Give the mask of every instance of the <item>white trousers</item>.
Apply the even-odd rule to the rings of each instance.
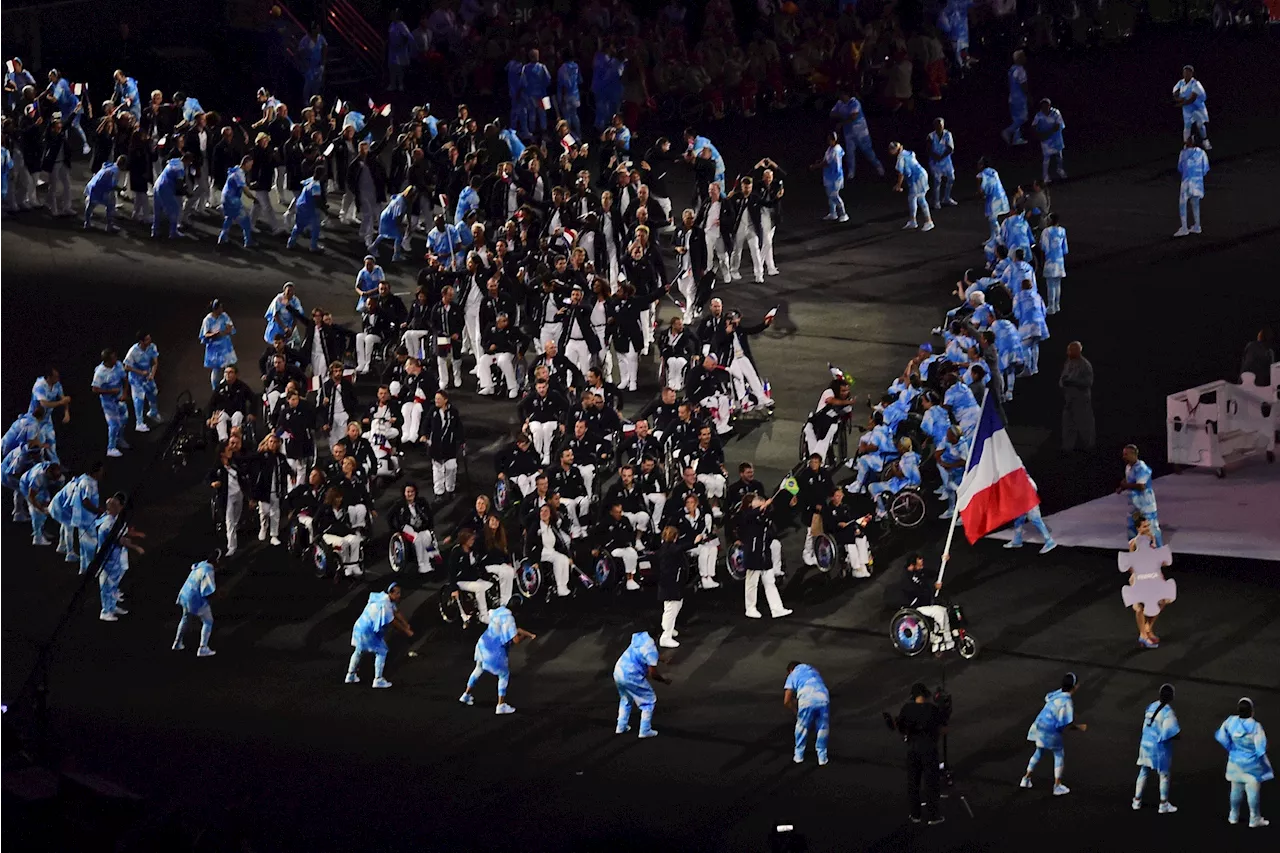
[[[514,364],[515,354],[507,352],[501,352],[492,354],[484,354],[478,357],[478,377],[481,393],[490,394],[494,392],[494,385],[492,377],[492,365],[497,364],[507,386],[509,398],[515,399],[518,393]]]
[[[64,162],[56,162],[49,174],[49,183],[46,189],[48,210],[53,215],[68,214],[72,212],[70,177],[69,167]]]
[[[418,358],[420,360],[424,359],[426,354],[424,343],[431,335],[431,331],[409,330],[404,333],[403,338],[403,342],[410,356]]]
[[[730,279],[730,258],[723,239],[718,229],[713,240],[710,234],[707,234],[708,260],[708,268],[717,273],[718,277],[726,281]]]
[[[730,431],[729,423],[732,410],[730,398],[723,394],[718,394],[711,397],[703,398],[699,403],[711,413],[718,433],[723,434]]]
[[[619,352],[617,356],[619,379],[619,387],[625,390],[634,391],[637,387],[639,354],[633,350],[626,352]]]
[[[445,357],[437,355],[436,360],[439,383],[439,388],[443,390],[448,387],[450,373],[449,367],[451,361],[454,386],[460,388],[463,383],[463,366],[457,345],[449,347],[449,356]]]
[[[558,423],[553,421],[532,421],[528,423],[533,449],[539,454],[544,465],[550,464],[550,456],[552,444],[558,430]]]
[[[747,213],[744,217],[739,227],[730,261],[730,273],[735,276],[740,275],[740,269],[744,247],[750,252],[752,264],[754,280],[758,282],[763,281],[763,267],[759,237],[755,233],[747,224]]]
[[[401,407],[402,422],[403,426],[402,435],[404,441],[410,443],[418,442],[420,435],[421,422],[423,415],[423,407],[421,403],[416,401],[404,403]]]
[[[245,502],[244,492],[237,490],[233,491],[228,489],[227,493],[224,523],[226,531],[227,550],[228,554],[235,552],[238,547],[238,528]]]
[[[590,501],[589,497],[568,498],[561,495],[561,505],[569,515],[573,535],[578,536],[582,528],[582,519],[589,513]]]
[[[947,608],[940,605],[923,605],[915,608],[922,614],[933,621],[935,630],[931,632],[932,646],[932,651],[948,650],[954,647],[954,643],[952,639]]]
[[[242,426],[244,419],[244,415],[239,412],[232,413],[229,417],[225,412],[218,412],[214,417],[215,421],[214,424],[216,432],[220,441],[226,441],[229,435],[229,428]]]
[[[684,376],[688,363],[688,359],[684,357],[671,357],[666,360],[666,386],[671,388],[679,392],[683,390],[684,386]]]
[[[447,494],[451,494],[456,491],[457,470],[458,464],[456,458],[445,461],[432,460],[432,470],[434,493],[438,496],[443,496]]]
[[[748,570],[745,577],[744,594],[745,609],[747,613],[757,612],[758,594],[759,583],[763,581],[766,599],[772,616],[777,617],[785,609],[777,585],[775,571],[771,570]]]
[[[717,499],[724,496],[726,488],[726,479],[724,475],[720,474],[698,474],[696,478],[698,482],[704,484],[708,499]]]
[[[822,438],[817,438],[812,424],[806,423],[803,432],[805,439],[808,454],[818,453],[825,462],[829,449],[837,431],[838,423],[831,426]]]
[[[869,541],[865,536],[856,539],[854,544],[844,545],[847,565],[855,572],[861,572],[866,571],[870,556]]]
[[[774,275],[778,272],[774,258],[774,238],[776,230],[771,213],[764,209],[761,213],[761,227],[762,231],[761,246],[762,261],[766,272],[770,275]]]
[[[695,303],[697,283],[691,271],[684,271],[677,277],[677,286],[684,300],[685,305],[682,320],[687,325],[693,323],[697,315],[697,309]]]
[[[473,581],[458,581],[457,585],[459,589],[471,593],[476,603],[478,616],[481,622],[487,623],[489,611],[486,593],[493,585],[490,581],[480,580]]]
[[[634,547],[622,547],[614,549],[610,552],[612,556],[619,558],[623,562],[625,574],[629,577],[634,575],[636,571],[638,560],[638,554]]]
[[[260,525],[260,532],[264,532],[272,537],[278,537],[280,521],[280,506],[278,497],[274,496],[270,500],[259,501],[258,506]]]
[[[593,488],[596,471],[596,466],[593,464],[575,464],[575,467],[579,472],[583,478],[586,489],[589,495],[593,493]]]
[[[367,525],[368,519],[368,508],[363,504],[355,503],[345,507],[348,518],[353,528],[360,530],[364,529]]]
[[[674,634],[676,630],[676,621],[683,604],[681,600],[663,602],[663,611],[661,620],[662,632],[660,640],[664,640],[669,641],[674,640]]]
[[[359,561],[359,555],[361,538],[359,534],[354,533],[343,536],[332,534],[325,534],[322,538],[330,547],[338,550],[340,561],[344,567],[356,565]]]
[[[705,581],[714,578],[716,559],[718,555],[718,540],[713,540],[709,543],[704,543],[696,546],[687,552],[690,557],[696,558],[700,577]]]
[[[559,595],[563,597],[569,595],[569,584],[570,562],[568,557],[553,549],[544,547],[541,556],[541,562],[549,562],[552,566],[554,580]]]
[[[478,356],[483,350],[480,339],[481,330],[480,325],[479,307],[478,303],[473,305],[468,305],[464,312],[464,337],[468,352]]]
[[[404,533],[412,536],[414,552],[419,573],[425,573],[433,569],[432,560],[433,555],[438,553],[434,532],[427,530],[416,531],[407,524],[403,529]]]
[[[520,475],[512,475],[511,478],[519,489],[522,496],[527,496],[533,494],[536,489],[536,480],[537,474],[524,474]]]
[[[771,401],[766,397],[763,384],[752,362],[748,358],[735,358],[729,367],[729,372],[732,378],[737,399],[744,399],[748,389],[756,397],[758,405],[770,405]]]
[[[658,532],[661,524],[663,512],[667,498],[665,493],[658,492],[654,493],[647,493],[643,496],[647,506],[651,507],[649,515],[652,520],[652,531]]]
[[[637,534],[637,537],[641,536],[651,525],[650,515],[645,512],[630,513],[624,511],[623,516],[631,523]]]
[[[371,362],[374,350],[382,341],[382,336],[361,332],[356,334],[355,340],[357,359],[357,373],[366,374],[371,371]]]
[[[255,229],[262,230],[265,222],[265,230],[272,231],[279,231],[282,226],[275,210],[266,194],[257,196],[252,206],[251,217],[251,223]]]
[[[511,600],[513,593],[515,571],[513,566],[505,564],[491,564],[485,566],[485,570],[496,577],[499,587],[499,597],[500,603],[503,607]]]
[[[568,360],[575,365],[584,377],[591,366],[591,353],[585,341],[570,339],[565,348],[565,355]]]

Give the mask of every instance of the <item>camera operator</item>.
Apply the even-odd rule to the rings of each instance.
[[[928,824],[934,826],[946,820],[938,811],[940,768],[938,744],[940,736],[946,731],[946,714],[932,702],[929,689],[919,682],[911,686],[911,700],[902,706],[896,719],[884,714],[887,723],[902,735],[907,746],[907,790],[911,821],[918,824],[921,820],[921,782],[923,777],[925,799],[923,805]]]

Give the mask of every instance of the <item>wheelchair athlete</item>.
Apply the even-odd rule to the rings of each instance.
[[[462,592],[470,593],[474,598],[479,620],[486,625],[489,621],[489,611],[486,592],[493,586],[493,582],[484,578],[485,555],[476,545],[476,534],[469,528],[463,528],[457,534],[457,543],[447,558],[447,585],[454,600],[458,600]],[[469,621],[469,616],[459,602],[459,609],[464,625]]]
[[[338,488],[329,488],[325,495],[324,504],[312,522],[312,529],[315,540],[338,552],[343,574],[349,577],[362,575],[361,561],[362,553],[362,537],[355,528],[348,514],[348,510],[343,504],[343,492]]]
[[[875,503],[877,521],[889,515],[882,496],[886,493],[895,494],[906,488],[917,488],[921,485],[920,456],[913,451],[911,439],[904,437],[898,441],[897,448],[901,455],[884,469],[884,479],[869,486],[868,491]]]
[[[411,541],[419,575],[429,573],[434,569],[434,560],[440,556],[434,529],[434,520],[432,508],[425,497],[420,497],[417,485],[413,483],[406,483],[403,488],[402,498],[393,505],[388,514],[388,523],[393,535],[397,532],[404,534],[405,539]]]
[[[623,507],[619,501],[608,505],[608,514],[593,527],[592,534],[599,544],[592,552],[592,557],[599,557],[601,553],[606,553],[622,562],[626,579],[626,589],[634,591],[641,588],[635,578],[639,556],[637,549],[637,531],[629,519],[624,516]]]
[[[947,606],[933,602],[942,588],[942,583],[934,583],[931,590],[928,578],[925,573],[924,558],[917,553],[910,556],[905,568],[905,575],[900,582],[900,596],[903,607],[913,608],[932,622],[933,627],[930,632],[932,651],[938,653],[954,648]]]
[[[832,490],[829,501],[822,509],[823,529],[844,552],[845,563],[849,568],[851,575],[856,578],[866,578],[872,576],[869,567],[871,560],[869,541],[864,530],[858,522],[858,514],[851,505],[844,502],[844,487],[837,487]]]
[[[372,476],[394,477],[400,472],[400,464],[398,442],[402,417],[398,407],[392,398],[389,386],[383,385],[378,388],[376,400],[362,420],[363,431],[360,436],[371,445],[376,461],[376,467]]]
[[[870,429],[863,434],[859,442],[858,455],[848,465],[858,471],[855,481],[849,487],[850,493],[861,494],[866,489],[866,481],[872,473],[881,473],[886,463],[896,454],[892,428],[885,424],[883,412],[874,412],[871,418]]]
[[[289,540],[295,556],[300,556],[305,545],[314,539],[314,520],[324,505],[324,501],[327,490],[324,473],[319,467],[311,468],[307,480],[290,491],[286,498],[290,516],[289,528],[290,532]],[[298,527],[305,531],[305,538],[299,533]]]

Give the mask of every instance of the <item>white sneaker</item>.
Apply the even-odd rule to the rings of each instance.
[[[715,589],[720,587],[720,584],[712,578],[704,578],[702,581],[702,587],[704,590],[709,589]]]
[[[637,591],[641,589],[640,584],[632,578],[628,578],[626,582],[626,589],[632,591]]]
[[[459,702],[469,706],[474,704],[474,697],[469,693],[463,693],[459,698]]]
[[[1212,150],[1211,142],[1207,139],[1202,140],[1202,148],[1206,151]]]
[[[261,529],[258,535],[258,541],[266,541],[268,537],[267,530]]]
[[[854,569],[851,574],[855,578],[867,578],[871,577],[871,572],[864,568],[859,569]]]
[[[378,677],[373,680],[371,687],[379,689],[384,689],[392,687],[392,683],[382,677]]]
[[[198,649],[197,656],[200,657],[210,657],[216,655],[216,651],[206,646],[202,646]]]
[[[818,757],[818,766],[826,766],[829,762],[828,756],[824,755]]]
[[[838,217],[837,222],[842,223],[846,223],[849,221],[849,217],[846,213]]]
[[[1184,226],[1179,228],[1176,232],[1175,231],[1173,237],[1181,237],[1188,236],[1191,232]]]
[[[1070,793],[1070,789],[1066,786],[1060,783],[1056,783],[1052,792],[1054,796],[1062,796]]]
[[[659,641],[659,645],[664,648],[678,648],[681,644],[673,638],[663,636]]]
[[[1161,802],[1158,808],[1158,814],[1171,814],[1177,812],[1177,807],[1168,802]]]
[[[918,224],[914,221],[909,221],[904,225],[902,230],[916,230],[919,228]]]
[[[624,734],[632,730],[629,724],[615,728],[615,734],[618,735]]]
[[[135,426],[135,432],[146,433],[150,431],[150,427],[145,423],[140,423]]]
[[[638,736],[639,739],[646,739],[655,737],[659,734],[657,730],[650,729],[650,730],[641,732]]]
[[[113,448],[106,451],[106,456],[113,458],[118,458],[123,456],[123,453],[119,449]]]
[[[118,621],[118,617],[112,612],[104,612],[100,612],[99,619],[106,622],[114,622]]]
[[[344,683],[348,684],[359,683],[360,679],[358,675],[354,672],[348,672],[345,677]]]
[[[495,713],[497,715],[505,715],[515,713],[516,709],[512,706],[506,703],[503,703],[496,706]]]
[[[36,546],[48,546],[53,544],[50,540],[43,535],[33,536],[32,544]]]
[[[837,217],[833,214],[830,213],[822,217],[822,221],[835,221]]]
[[[934,221],[930,220],[921,227],[922,232],[927,232],[933,230],[935,227]]]
[[[182,640],[176,640],[172,646],[172,650],[179,651],[184,650],[185,646]]]
[[[958,202],[953,199],[947,198],[949,199],[944,200],[943,204],[947,206],[957,206]]]
[[[1141,799],[1135,798],[1131,801],[1131,809],[1138,812],[1142,807],[1142,803]]]
[[[557,590],[558,597],[568,597],[570,594],[570,590]]]
[[[804,756],[799,754],[795,754],[797,755],[793,755],[793,763],[798,764],[804,764]]]
[[[781,618],[792,614],[794,610],[784,608],[774,613],[771,614],[773,618]]]
[[[112,610],[113,614],[117,616],[128,615],[129,611],[121,607],[117,606]]]
[[[270,544],[274,547],[279,547],[282,543],[278,536],[270,536]]]
[[[816,557],[813,553],[802,555],[802,560],[805,565],[812,566],[817,566],[817,562]]]
[[[1261,828],[1269,826],[1269,820],[1259,816],[1249,820],[1249,828]]]
[[[1016,549],[1022,547],[1022,543],[1014,540],[1011,540],[1002,546],[1006,549]]]
[[[1202,233],[1201,226],[1197,223],[1189,228],[1190,234],[1198,234]]]
[[[1021,780],[1019,784],[1019,788],[1030,789],[1032,786],[1032,782],[1030,778],[1024,776]]]
[[[747,610],[745,614],[747,618],[755,619],[759,619],[763,618],[763,614],[758,610]]]
[[[1239,821],[1239,817],[1238,812],[1234,811],[1230,811],[1228,817],[1228,823],[1232,825],[1237,825]]]
[[[1043,555],[1048,553],[1053,550],[1057,547],[1057,543],[1055,541],[1051,541],[1047,543],[1040,549],[1039,554]]]
[[[953,517],[954,513],[951,509],[947,509],[937,517],[942,520],[948,520]]]

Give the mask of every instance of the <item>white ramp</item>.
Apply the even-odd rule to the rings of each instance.
[[[1192,469],[1153,480],[1164,541],[1176,553],[1264,560],[1280,560],[1280,466],[1261,462],[1232,470],[1221,480],[1208,471]],[[1045,517],[1046,522],[1060,546],[1121,550],[1127,547],[1126,521],[1129,511],[1126,497],[1112,494]],[[988,537],[1007,541],[1013,536],[1010,528],[1005,528]],[[1025,541],[1039,541],[1038,533],[1029,525],[1024,528]]]

